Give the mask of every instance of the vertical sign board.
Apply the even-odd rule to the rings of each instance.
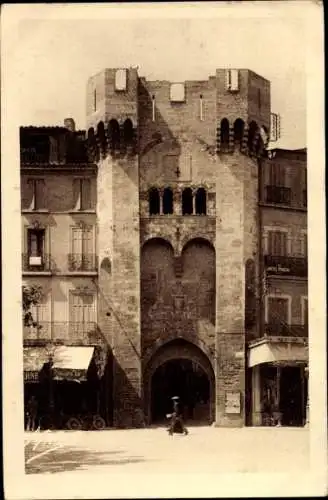
[[[239,414],[241,413],[241,409],[240,392],[238,391],[226,391],[225,394],[225,413],[228,414]]]

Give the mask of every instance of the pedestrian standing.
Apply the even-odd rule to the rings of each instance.
[[[36,398],[33,394],[27,404],[27,431],[35,431],[36,427],[36,421],[37,417],[38,405]]]

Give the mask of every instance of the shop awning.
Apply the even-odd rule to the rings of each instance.
[[[45,348],[39,347],[24,347],[23,352],[24,379],[25,382],[39,382],[39,373],[43,367],[44,363],[49,362],[49,357],[47,352]]]
[[[264,363],[282,363],[287,364],[304,363],[308,363],[308,349],[307,345],[301,343],[285,342],[271,342],[269,338],[255,343],[249,347],[248,358],[248,366],[251,367]]]
[[[60,380],[83,381],[87,379],[87,373],[94,351],[94,347],[68,346],[57,346],[53,353],[53,376],[54,380]]]

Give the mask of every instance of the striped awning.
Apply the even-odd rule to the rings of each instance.
[[[87,372],[94,353],[94,347],[76,346],[57,346],[53,352],[53,376],[54,380],[60,380],[83,381],[87,379]]]

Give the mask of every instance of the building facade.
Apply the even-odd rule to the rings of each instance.
[[[87,132],[75,132],[74,120],[66,119],[64,127],[21,127],[21,174],[24,283],[42,285],[44,299],[33,311],[42,327],[27,327],[24,333],[26,398],[39,386],[44,357],[52,353],[52,406],[77,398],[92,412],[101,415],[107,425],[136,427],[163,421],[170,409],[170,397],[180,395],[189,419],[224,426],[263,425],[272,424],[303,425],[306,419],[307,315],[306,151],[267,150],[271,118],[269,81],[248,70],[219,70],[207,80],[178,83],[145,80],[134,68],[105,70],[89,79],[87,90]],[[292,413],[286,401],[295,400]],[[31,360],[39,359],[38,368]],[[77,391],[76,377],[81,377]]]

